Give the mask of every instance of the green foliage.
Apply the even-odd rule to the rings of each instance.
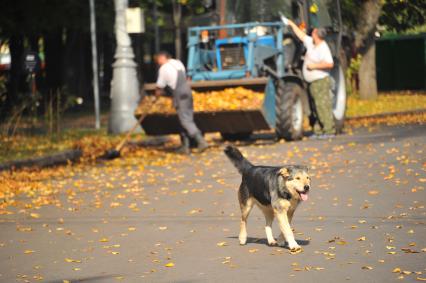
[[[401,33],[409,30],[413,33],[417,32],[418,27],[426,25],[425,17],[426,19],[426,1],[422,0],[386,0],[383,6],[383,10],[379,22],[381,25],[385,26],[388,31],[392,31],[397,33]],[[423,26],[423,32],[425,29]]]
[[[347,90],[349,94],[353,95],[357,93],[357,77],[360,67],[362,59],[362,58],[361,54],[358,54],[355,58],[351,58],[349,66],[346,71],[346,76],[347,84],[346,82],[347,88]]]
[[[62,28],[79,29],[88,32],[90,27],[89,22],[89,1],[61,0],[62,1],[43,0],[3,0],[1,4],[0,13],[0,36],[5,37],[18,34],[23,35],[34,34],[38,34]],[[113,1],[95,1],[98,27],[98,31],[113,31],[114,18]]]
[[[384,2],[381,15],[379,19],[379,24],[385,27],[386,31],[396,33],[404,33],[408,31],[412,34],[413,33],[424,32],[426,29],[424,26],[426,23],[426,1],[422,0],[383,0]],[[348,30],[355,30],[361,10],[361,6],[365,0],[341,0],[342,17],[345,25]]]

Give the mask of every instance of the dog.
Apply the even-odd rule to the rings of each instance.
[[[294,252],[301,251],[301,248],[295,240],[291,226],[290,226],[294,213],[300,202],[307,200],[311,185],[311,179],[309,175],[307,166],[297,165],[290,165],[281,167],[267,166],[255,166],[246,159],[236,147],[230,146],[226,146],[224,152],[242,176],[242,181],[238,191],[238,198],[241,210],[241,221],[240,226],[239,241],[241,245],[245,245],[247,240],[247,219],[252,208],[256,204],[264,214],[266,223],[265,230],[268,244],[271,246],[279,245],[284,247],[286,239],[290,251]],[[277,219],[281,233],[278,242],[274,239],[272,232],[272,224],[275,216]]]

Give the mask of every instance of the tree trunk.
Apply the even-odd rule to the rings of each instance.
[[[173,3],[173,18],[175,30],[175,57],[180,60],[182,59],[181,36],[181,21],[182,9],[181,5],[178,0],[174,0]]]
[[[153,3],[153,8],[152,12],[154,24],[154,47],[155,53],[158,53],[160,50],[160,35],[158,21],[158,17],[157,2],[154,0]]]
[[[8,93],[6,105],[9,107],[11,107],[17,103],[19,98],[18,93],[23,90],[23,85],[25,81],[23,71],[23,64],[22,59],[24,51],[24,47],[23,36],[19,35],[13,35],[10,39],[9,46],[10,44],[11,61],[10,78],[8,88]]]
[[[384,1],[380,0],[366,0],[363,4],[357,27],[355,39],[355,47],[358,53],[362,55],[361,64],[359,72],[360,88],[360,95],[362,99],[377,99],[377,93],[376,69],[375,62],[375,36],[376,28],[383,4]]]
[[[360,66],[359,73],[359,88],[360,98],[367,100],[367,99],[372,100],[376,99],[378,94],[377,91],[376,68],[375,59],[375,44],[374,39],[372,43],[363,55]]]
[[[63,36],[61,27],[53,31],[46,33],[44,37],[45,41],[45,45],[46,81],[46,86],[48,90],[56,91],[57,89],[61,88],[62,84],[63,72],[62,56],[63,48],[62,36]]]

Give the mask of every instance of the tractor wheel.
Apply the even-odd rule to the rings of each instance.
[[[335,123],[337,133],[341,133],[343,130],[345,118],[346,104],[346,95],[345,78],[342,67],[338,65],[337,67],[332,70],[331,75],[331,91],[333,100],[333,112]]]
[[[250,132],[244,132],[242,133],[221,133],[223,140],[228,141],[234,141],[245,140],[249,139],[252,133]]]
[[[285,82],[281,80],[276,84],[276,134],[279,139],[283,138],[286,140],[297,140],[302,138],[303,132],[303,109],[300,86],[296,83],[292,82]]]

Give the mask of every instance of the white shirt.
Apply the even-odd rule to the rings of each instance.
[[[312,37],[306,35],[304,39],[304,44],[307,49],[304,60],[303,69],[303,76],[307,82],[312,82],[316,80],[325,78],[330,75],[328,70],[320,70],[316,69],[312,70],[308,70],[307,67],[310,64],[315,63],[313,64],[324,62],[333,63],[332,55],[328,45],[325,40],[316,46],[313,41]]]
[[[156,84],[158,88],[164,88],[167,86],[174,90],[176,87],[178,76],[178,71],[181,70],[185,73],[185,68],[182,62],[178,60],[174,59],[169,59],[167,62],[160,67]]]

